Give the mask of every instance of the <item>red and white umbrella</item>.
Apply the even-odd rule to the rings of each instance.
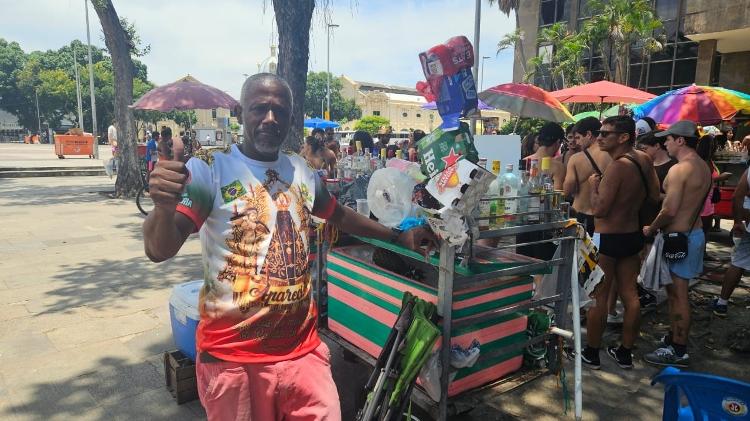
[[[573,117],[567,108],[559,101],[553,97],[545,90],[531,84],[511,83],[506,83],[487,89],[479,94],[479,99],[492,107],[509,112],[520,117],[531,118],[538,118],[549,121],[559,122],[574,121]]]

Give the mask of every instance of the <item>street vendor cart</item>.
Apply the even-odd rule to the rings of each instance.
[[[560,370],[560,342],[555,335],[573,338],[571,318],[568,306],[571,300],[573,257],[576,239],[575,228],[561,209],[549,209],[542,223],[508,227],[480,232],[479,238],[499,238],[501,244],[494,248],[474,246],[470,255],[458,255],[454,247],[441,240],[439,255],[426,259],[420,254],[391,243],[365,238],[352,238],[328,252],[326,261],[323,253],[317,253],[316,299],[320,310],[320,332],[372,366],[386,341],[390,327],[397,318],[402,297],[407,292],[437,305],[442,335],[438,342],[439,356],[442,367],[450,367],[451,345],[465,347],[476,340],[480,345],[480,356],[472,367],[463,368],[454,373],[443,369],[440,378],[440,400],[436,403],[420,386],[413,389],[411,400],[440,421],[457,411],[460,399],[470,392],[508,379],[511,374],[517,385],[535,378],[544,371],[521,371],[525,349],[532,347],[546,349],[547,369],[553,372]],[[421,275],[419,280],[400,275],[380,267],[372,261],[376,249],[387,250],[410,264]],[[547,242],[558,243],[559,251],[550,261],[543,261],[511,252],[517,247]],[[541,309],[554,320],[553,327],[540,332],[527,333],[530,309]],[[534,296],[534,275],[550,274],[545,280],[553,280],[552,294]],[[517,235],[546,232],[543,240],[517,244],[514,240]]]
[[[59,159],[63,159],[67,155],[83,155],[93,159],[94,137],[90,134],[66,134],[62,135],[55,135],[54,139],[55,147],[55,153]]]

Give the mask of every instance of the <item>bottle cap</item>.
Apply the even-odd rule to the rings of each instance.
[[[551,163],[551,158],[549,157],[543,157],[541,163],[541,169],[542,171],[546,171],[550,169]]]
[[[513,170],[513,164],[507,164],[506,169],[506,171],[508,171],[512,172]]]

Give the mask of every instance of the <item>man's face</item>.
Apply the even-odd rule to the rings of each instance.
[[[680,147],[679,140],[684,138],[679,137],[675,137],[671,135],[666,135],[665,145],[668,155],[675,157]]]
[[[601,150],[605,151],[609,151],[613,150],[618,147],[621,142],[622,138],[624,138],[626,134],[623,133],[616,130],[612,125],[606,124],[601,127],[598,138],[597,137],[597,142]]]
[[[575,141],[574,134],[572,131],[566,135],[566,142],[568,149],[569,150],[573,152],[578,152],[580,149]]]
[[[587,131],[586,134],[574,133],[574,141],[579,151],[584,150],[590,147],[593,143],[596,138],[591,131]]]
[[[245,138],[252,148],[265,155],[277,154],[289,130],[291,119],[291,99],[288,92],[282,84],[272,79],[268,79],[248,88],[253,91],[244,95],[246,99],[242,106],[242,115],[245,131]]]
[[[658,144],[653,145],[649,145],[644,143],[637,143],[636,146],[637,149],[644,152],[652,158],[652,160],[655,159],[660,147]]]

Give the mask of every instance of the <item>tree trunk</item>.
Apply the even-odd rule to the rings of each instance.
[[[520,32],[516,47],[517,50],[520,55],[521,66],[523,72],[525,76],[527,72],[525,52],[523,46],[523,32]],[[520,20],[518,14],[518,10],[514,10],[516,25],[516,31],[521,31]]]
[[[111,0],[92,0],[92,3],[101,23],[105,38],[105,43],[112,60],[114,80],[114,104],[115,126],[117,130],[119,155],[117,162],[117,177],[115,187],[115,196],[125,198],[134,197],[142,184],[136,146],[134,117],[129,107],[133,102],[133,83],[134,67],[130,53],[130,45],[125,31],[121,26],[119,18]]]
[[[279,55],[277,73],[289,83],[293,96],[293,104],[291,128],[282,148],[299,152],[302,143],[304,116],[304,103],[308,70],[309,48],[309,37],[312,15],[315,5],[315,0],[272,0],[279,34]]]

